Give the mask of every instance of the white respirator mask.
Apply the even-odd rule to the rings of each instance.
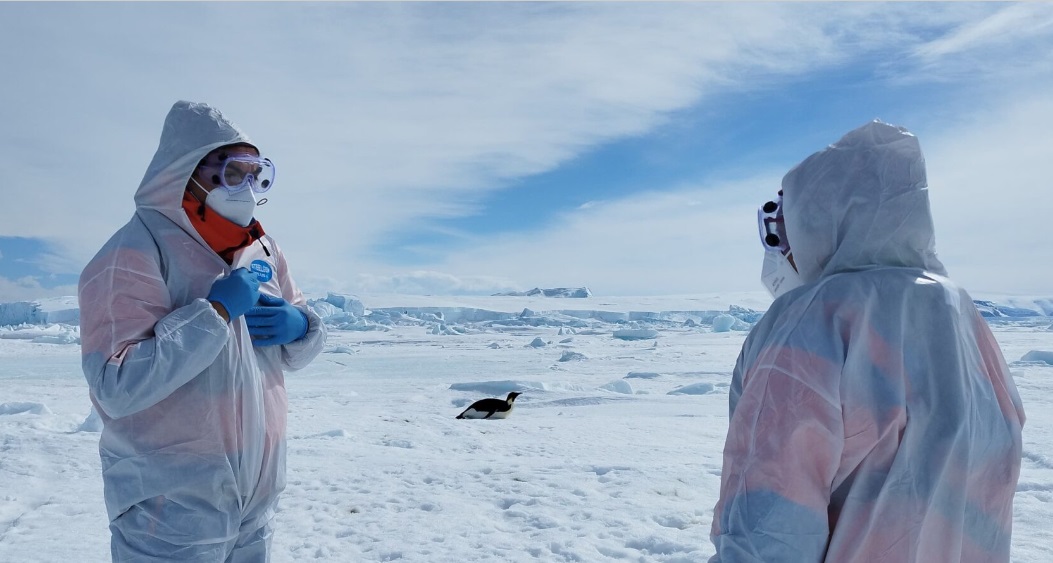
[[[232,194],[226,190],[214,189],[206,197],[205,204],[218,214],[238,225],[245,227],[251,223],[257,203],[255,194],[251,189]]]
[[[224,189],[214,189],[206,194],[205,204],[219,215],[242,227],[248,226],[252,220],[257,202],[253,190],[245,190],[235,193],[231,193]],[[191,177],[192,181],[204,190],[202,186],[195,178]]]
[[[776,252],[765,252],[761,275],[761,281],[772,296],[776,298],[789,291],[803,285],[801,278],[790,262],[786,255]]]

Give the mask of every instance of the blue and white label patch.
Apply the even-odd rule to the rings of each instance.
[[[258,281],[261,283],[265,283],[269,281],[273,278],[273,270],[270,264],[263,260],[255,260],[250,264],[249,268],[257,277]]]

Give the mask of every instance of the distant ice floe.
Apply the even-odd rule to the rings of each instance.
[[[660,374],[655,372],[629,372],[625,377],[625,379],[654,379],[660,377]]]
[[[25,301],[9,303],[0,303],[0,326],[31,324],[35,325],[60,323],[68,325],[79,325],[79,307],[77,297],[72,296],[41,299],[34,301]]]
[[[657,330],[649,328],[630,328],[615,330],[612,335],[615,338],[623,340],[641,340],[657,338],[658,334],[659,334]]]
[[[738,319],[726,314],[721,314],[714,318],[712,325],[713,332],[726,332],[730,331],[732,327]]]
[[[309,299],[306,304],[332,331],[389,331],[395,327],[412,326],[422,327],[431,335],[452,337],[487,332],[512,332],[525,328],[558,330],[558,335],[611,335],[615,338],[628,341],[655,339],[665,330],[726,332],[747,331],[763,316],[763,312],[731,304],[725,310],[687,310],[629,311],[599,310],[607,304],[597,302],[597,309],[566,309],[538,310],[538,299],[531,300],[531,307],[514,312],[466,306],[411,306],[370,308],[357,296],[329,291],[323,299]],[[0,304],[0,338],[52,344],[80,344],[79,310],[76,296]],[[1053,314],[1053,298],[994,296],[974,301],[982,314],[990,323],[1027,324],[1038,327],[1050,326],[1049,319]],[[573,298],[583,294],[591,295],[587,288],[533,289],[523,295]],[[529,345],[538,348],[552,344],[548,338],[538,337]],[[551,303],[595,303],[581,299],[552,299]],[[407,302],[427,303],[418,297]],[[486,307],[501,307],[491,300]],[[565,338],[560,344],[570,344]]]
[[[1021,358],[1020,362],[1030,362],[1045,363],[1053,366],[1053,351],[1047,351],[1033,350],[1028,352]]]
[[[733,325],[734,330],[747,330],[763,313],[732,305],[727,311],[650,311],[560,310],[541,311],[525,308],[518,313],[469,307],[391,307],[366,309],[362,317],[338,308],[332,304],[336,294],[331,294],[324,300],[309,300],[308,304],[331,328],[351,330],[365,330],[376,324],[375,330],[384,330],[388,327],[413,325],[428,327],[432,334],[445,334],[452,335],[483,331],[498,331],[526,327],[541,328],[550,327],[558,329],[558,335],[610,333],[609,325],[620,325],[617,330],[638,330],[643,332],[618,332],[628,337],[652,338],[649,331],[661,328],[684,328],[687,320],[699,327],[711,324],[713,319],[720,314],[730,315],[741,321]]]
[[[624,397],[617,395],[607,394],[603,396],[584,396],[547,400],[530,404],[530,408],[574,407],[598,405],[621,401],[632,400],[628,397]]]
[[[468,333],[468,330],[462,327],[454,325],[448,325],[444,323],[437,324],[431,329],[430,334],[435,335],[460,335]]]
[[[385,331],[389,328],[383,324],[366,321],[366,308],[362,301],[355,296],[329,292],[326,298],[308,300],[307,304],[308,308],[319,316],[327,326],[341,330],[356,331]]]
[[[588,359],[586,355],[582,353],[569,350],[564,350],[561,355],[558,362],[580,361]]]
[[[21,414],[44,415],[49,415],[53,413],[45,404],[34,402],[10,402],[6,403],[0,403],[0,415],[17,415]]]
[[[711,383],[700,382],[678,388],[668,393],[670,395],[702,395],[712,393],[715,391],[715,386]]]
[[[720,314],[715,317],[712,322],[712,331],[720,333],[733,331],[748,331],[752,325],[746,322],[741,319],[729,314]]]
[[[494,296],[540,296],[558,298],[587,298],[592,295],[591,291],[585,286],[580,288],[558,288],[546,289],[536,288],[523,292],[509,292],[492,294]]]
[[[348,346],[342,345],[337,345],[333,346],[326,346],[322,353],[339,354],[347,354],[352,355],[356,353],[354,349]]]
[[[100,416],[94,407],[92,407],[88,415],[82,423],[77,428],[74,432],[93,433],[100,433],[103,429],[103,422]]]
[[[506,395],[510,392],[515,391],[522,392],[530,390],[543,390],[547,387],[544,383],[536,381],[524,381],[502,380],[500,381],[486,381],[455,383],[450,385],[450,390],[476,392],[493,396]]]
[[[25,340],[36,343],[57,344],[80,344],[80,327],[61,324],[49,324],[44,326],[27,324],[0,328],[0,339]]]
[[[1008,297],[998,301],[988,300],[974,300],[974,303],[984,318],[1022,318],[1048,316],[1053,316],[1053,299],[1025,299]]]
[[[623,379],[613,381],[602,386],[599,388],[601,389],[617,393],[632,395],[635,392],[631,384]]]
[[[496,380],[492,381],[481,381],[453,383],[449,386],[449,390],[470,392],[488,396],[504,398],[510,392],[514,391],[522,393],[524,397],[528,397],[533,393],[541,393],[553,391],[570,391],[575,392],[586,391],[586,387],[576,384],[563,382],[553,383],[525,380]]]

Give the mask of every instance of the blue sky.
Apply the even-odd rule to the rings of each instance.
[[[235,121],[278,165],[279,181],[257,216],[285,249],[300,284],[309,291],[477,293],[584,284],[600,295],[684,294],[760,289],[754,211],[794,164],[874,117],[906,127],[919,136],[928,161],[938,252],[954,279],[976,292],[1048,294],[1053,262],[1041,246],[1047,223],[1032,211],[1034,202],[1048,199],[1053,103],[1047,94],[1053,80],[1053,5],[1020,3],[361,3],[0,3],[0,50],[6,79],[0,85],[0,168],[6,177],[0,211],[0,302],[74,293],[77,274],[89,258],[133,213],[132,196],[155,149],[165,113],[179,99],[210,102]]]
[[[578,207],[591,201],[627,196],[644,186],[669,186],[688,180],[704,185],[749,175],[751,170],[781,162],[790,165],[832,141],[826,132],[839,126],[846,131],[860,125],[860,107],[885,120],[912,113],[914,100],[924,97],[935,103],[956,103],[957,93],[928,84],[902,84],[873,89],[873,68],[838,68],[799,80],[778,81],[751,90],[726,94],[669,114],[669,122],[642,135],[619,139],[593,147],[552,170],[510,181],[504,189],[486,194],[481,200],[479,212],[442,221],[447,228],[483,235],[499,234],[514,225],[519,229],[537,229],[551,221],[553,212]],[[402,259],[405,264],[419,264],[441,254],[440,248],[455,243],[456,237],[436,235],[424,228],[395,233],[390,241],[377,248],[393,259]],[[773,192],[779,188],[774,184],[766,187]],[[912,123],[924,120],[919,116],[914,116]],[[424,244],[428,237],[435,237],[431,244]]]

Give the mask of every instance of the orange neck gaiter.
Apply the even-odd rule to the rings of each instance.
[[[182,202],[182,206],[194,227],[213,251],[231,265],[234,253],[240,249],[249,246],[262,237],[265,233],[261,224],[255,218],[246,228],[238,225],[221,216],[202,202],[198,201],[189,191],[185,191]]]

